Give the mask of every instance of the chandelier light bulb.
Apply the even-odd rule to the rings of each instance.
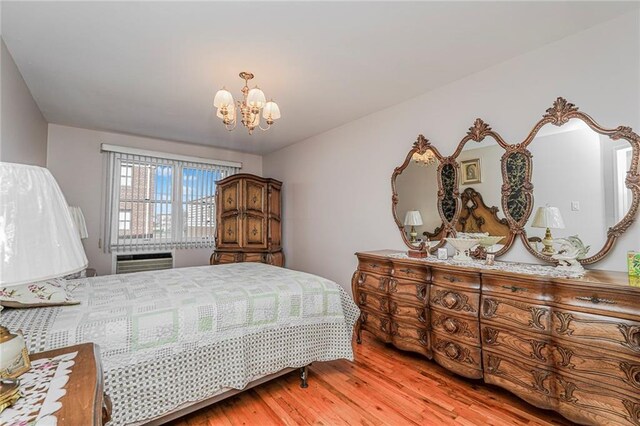
[[[246,102],[248,106],[259,109],[263,107],[266,102],[266,98],[262,90],[257,87],[251,89],[248,93]]]
[[[232,94],[223,87],[220,91],[219,89],[214,98],[214,107],[218,108],[227,107],[234,104],[234,100]]]
[[[282,117],[278,106],[273,100],[271,100],[265,104],[263,111],[263,118],[267,119],[268,120],[276,120]]]

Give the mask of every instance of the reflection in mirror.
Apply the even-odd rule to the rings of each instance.
[[[526,229],[529,244],[538,252],[550,256],[557,252],[559,245],[558,239],[577,235],[590,250],[586,257],[599,251],[607,241],[607,229],[621,220],[631,208],[632,192],[625,185],[626,175],[631,166],[632,148],[629,142],[623,139],[613,140],[596,132],[580,119],[574,118],[561,127],[548,124],[542,127],[528,147],[534,159],[532,178],[534,197],[533,213],[527,222]]]
[[[506,238],[510,233],[508,222],[500,211],[502,179],[501,168],[501,158],[505,150],[491,137],[487,137],[478,142],[469,139],[456,159],[460,167],[460,178],[461,210],[456,227],[458,237],[463,236],[475,237],[492,236],[497,238],[485,238],[485,243],[483,249],[485,253],[494,253],[500,250],[506,242]]]
[[[437,171],[439,162],[430,149],[424,154],[415,153],[412,160],[402,172],[396,177],[396,188],[398,199],[396,210],[397,217],[403,224],[407,239],[416,248],[424,241],[430,241],[432,246],[441,239],[442,223],[438,210],[438,188]]]

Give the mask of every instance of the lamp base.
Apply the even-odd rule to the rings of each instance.
[[[553,246],[553,239],[552,237],[550,228],[546,228],[545,236],[542,240],[542,245],[543,243],[544,247],[541,253],[548,256],[555,254],[555,250]]]

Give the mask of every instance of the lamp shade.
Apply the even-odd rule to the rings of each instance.
[[[278,106],[275,102],[271,101],[270,101],[265,104],[263,111],[263,118],[267,119],[276,120],[282,117]]]
[[[405,214],[404,225],[407,226],[420,226],[423,224],[420,212],[418,211],[407,211],[406,216]]]
[[[227,107],[234,104],[234,100],[232,95],[230,92],[223,88],[224,89],[218,90],[214,98],[214,107],[219,108],[223,107]]]
[[[0,286],[10,286],[56,278],[78,272],[86,268],[88,263],[83,247],[66,201],[54,178],[47,169],[35,166],[7,163],[0,163]]]
[[[538,228],[544,228],[563,229],[565,226],[560,211],[557,207],[545,206],[537,209],[534,219],[531,226]]]
[[[266,104],[266,99],[264,94],[262,90],[257,87],[255,87],[248,92],[246,103],[252,107],[262,108]]]
[[[88,238],[88,233],[84,216],[80,207],[70,206],[69,208],[70,212],[78,233],[81,239],[85,239]]]

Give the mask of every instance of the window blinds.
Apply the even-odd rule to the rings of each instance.
[[[237,163],[191,160],[187,157],[165,155],[171,159],[157,156],[163,154],[146,155],[138,150],[124,149],[117,151],[111,146],[102,145],[107,158],[106,207],[105,212],[104,247],[106,252],[123,252],[130,253],[171,249],[213,247],[215,242],[215,182],[239,171],[241,164]]]

